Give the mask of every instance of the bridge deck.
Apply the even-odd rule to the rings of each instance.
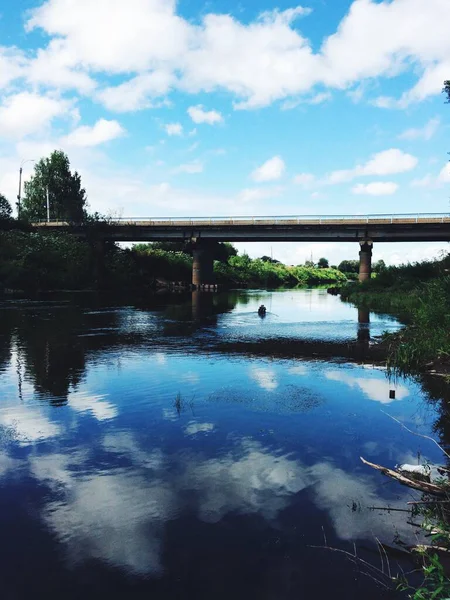
[[[345,216],[336,215],[322,216],[240,217],[179,217],[175,218],[155,217],[149,218],[145,217],[109,219],[100,233],[103,238],[118,241],[136,241],[181,240],[191,238],[199,238],[224,241],[355,241],[368,237],[374,241],[450,241],[450,214],[432,214],[386,215],[382,214]],[[85,235],[87,226],[55,221],[33,223],[34,227],[55,231],[68,230],[73,234],[81,236]]]

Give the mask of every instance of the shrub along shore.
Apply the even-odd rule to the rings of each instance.
[[[348,283],[341,288],[341,299],[375,311],[392,314],[400,318],[407,325],[398,332],[384,335],[380,343],[386,347],[388,368],[396,375],[414,374],[424,370],[434,370],[445,375],[450,373],[450,254],[439,260],[427,261],[395,267],[388,267],[379,272],[376,277],[363,283]]]

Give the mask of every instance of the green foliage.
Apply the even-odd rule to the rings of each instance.
[[[423,580],[421,584],[418,588],[412,588],[404,578],[398,585],[398,590],[409,592],[408,597],[412,600],[447,600],[450,596],[450,581],[445,572],[444,567],[436,553],[426,552],[422,552],[423,562],[422,570],[423,576]]]
[[[277,260],[265,255],[261,257],[260,260],[274,264],[280,264],[280,261]]]
[[[134,246],[135,250],[142,253],[143,252],[155,250],[161,250],[167,252],[182,252],[189,255],[192,255],[193,247],[191,243],[182,241],[170,242],[166,242],[141,243]],[[214,260],[226,263],[231,256],[237,256],[237,249],[230,242],[217,242],[211,244],[211,250]]]
[[[136,244],[130,252],[141,277],[146,274],[147,280],[152,279],[159,278],[171,281],[181,281],[186,283],[191,281],[192,275],[192,257],[181,251],[164,250],[149,244]]]
[[[380,271],[377,277],[361,284],[349,283],[341,288],[341,298],[377,311],[390,312],[404,318],[410,324],[397,333],[385,335],[384,339],[388,352],[387,366],[395,374],[405,374],[419,371],[429,361],[439,361],[448,362],[450,355],[450,278],[448,271],[450,264],[450,254],[441,260],[427,261],[395,267],[386,267]]]
[[[71,236],[61,234],[43,235],[39,233],[28,233],[20,231],[5,231],[0,234],[0,279],[5,287],[30,291],[42,289],[75,289],[84,287],[89,279],[91,259],[88,245]]]
[[[4,195],[0,194],[0,220],[9,220],[11,217],[12,213],[12,209],[10,204]]]
[[[213,252],[214,261],[215,260],[219,261],[223,263],[227,263],[229,259],[234,256],[237,256],[238,252],[236,248],[232,244],[228,242],[222,243],[216,243]]]
[[[380,259],[379,261],[375,262],[372,266],[372,272],[377,274],[383,271],[387,268],[385,263],[384,260]]]
[[[447,103],[450,103],[450,80],[445,80],[444,83],[443,93],[446,94],[447,98]]]
[[[81,184],[81,179],[78,173],[71,173],[69,159],[63,151],[55,151],[47,158],[43,158],[34,165],[34,175],[24,185],[24,195],[22,206],[21,217],[30,221],[42,219],[46,219],[47,213],[47,189],[49,194],[50,218],[70,222],[83,222],[86,218],[86,193]]]
[[[317,266],[320,268],[327,268],[329,267],[329,263],[328,259],[324,258],[320,258]]]
[[[338,266],[338,268],[341,272],[346,273],[353,273],[357,274],[359,271],[359,261],[357,260],[343,260]]]
[[[235,256],[230,258],[227,265],[215,263],[216,280],[220,283],[241,287],[277,287],[303,285],[310,285],[346,282],[345,275],[333,269],[320,269],[315,267],[299,266],[293,267],[260,259],[251,259],[246,253],[241,256]]]
[[[121,249],[111,242],[101,244],[101,258],[99,254],[98,235],[107,224],[104,220],[92,218],[88,221],[89,225],[87,238],[81,241],[67,233],[53,234],[31,231],[3,231],[0,235],[0,280],[3,287],[28,291],[56,289],[83,289],[95,287],[129,289],[155,286],[158,280],[190,283],[192,278],[192,257],[185,251],[164,250],[157,244],[138,244],[130,249]],[[217,283],[230,287],[274,287],[345,283],[346,277],[336,269],[299,266],[287,266],[277,262],[270,262],[259,259],[252,260],[246,253],[239,257],[231,244],[220,244],[215,247],[215,255],[222,259],[215,261],[215,275]]]

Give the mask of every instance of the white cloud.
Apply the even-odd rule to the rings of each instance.
[[[198,105],[189,107],[187,111],[193,122],[197,124],[206,123],[212,125],[216,123],[221,123],[223,120],[222,114],[217,111],[213,110],[209,111],[205,111],[202,105]]]
[[[414,169],[418,162],[417,158],[410,154],[405,153],[398,149],[390,149],[374,155],[362,168],[361,175],[377,175],[382,176],[392,174],[402,173]]]
[[[113,73],[132,73],[143,72],[153,68],[155,64],[179,64],[188,45],[189,37],[193,35],[195,29],[175,14],[175,2],[171,0],[127,0],[127,2],[112,2],[108,0],[79,0],[75,3],[70,0],[48,0],[33,10],[27,24],[28,31],[38,28],[45,30],[49,35],[61,38],[60,52],[65,51],[67,55],[66,62],[68,66],[82,65],[94,71]]]
[[[0,107],[0,137],[20,139],[28,135],[40,132],[46,128],[55,118],[64,116],[73,115],[73,103],[67,100],[52,97],[29,92],[21,92],[19,93],[5,97]]]
[[[444,166],[440,172],[438,177],[438,181],[441,182],[446,183],[450,183],[450,164],[448,163],[444,165]]]
[[[51,39],[46,49],[39,53],[30,73],[32,80],[89,92],[95,84],[88,75],[99,73],[144,76],[162,70],[170,80],[158,93],[164,94],[172,87],[195,93],[224,89],[235,96],[238,108],[251,108],[267,105],[279,99],[310,94],[316,84],[339,89],[349,88],[363,81],[379,77],[393,77],[413,66],[420,80],[397,101],[385,97],[384,106],[405,105],[439,93],[450,68],[450,43],[446,25],[449,14],[447,0],[393,0],[389,3],[372,0],[354,0],[335,33],[325,39],[319,51],[314,53],[310,43],[293,24],[296,18],[310,14],[311,10],[300,6],[282,11],[266,11],[247,24],[229,15],[208,13],[197,25],[176,14],[176,0],[131,0],[113,3],[109,0],[47,0],[28,14],[27,30],[42,29]],[[133,110],[146,105],[148,100],[146,91],[132,91],[119,85],[118,96],[108,101],[124,110],[127,105]],[[20,57],[8,57],[5,80],[9,81],[21,75]],[[326,100],[328,92],[324,91],[312,96],[312,103]],[[147,86],[139,81],[130,87]],[[150,84],[150,96],[155,91]]]
[[[302,173],[297,175],[293,178],[293,182],[294,184],[303,186],[306,189],[310,188],[313,183],[314,183],[316,179],[314,175],[310,173]]]
[[[402,400],[410,395],[410,393],[407,387],[399,384],[395,384],[387,380],[382,372],[379,377],[370,377],[368,374],[363,377],[357,377],[350,375],[344,371],[337,371],[326,371],[325,376],[327,379],[343,383],[352,388],[358,388],[368,399],[385,404],[389,404],[396,400]],[[390,398],[389,393],[391,389],[395,391],[395,399]]]
[[[96,81],[83,70],[82,66],[75,64],[71,60],[70,50],[66,46],[63,40],[57,38],[50,41],[48,47],[44,49],[38,49],[36,57],[29,61],[27,65],[25,74],[29,83],[33,85],[40,84],[46,86],[55,87],[60,90],[71,89],[75,90],[82,94],[86,94],[93,93],[97,85]]]
[[[186,435],[192,435],[190,436],[196,435],[199,433],[208,433],[214,430],[214,424],[210,423],[200,423],[192,422],[184,430]]]
[[[27,445],[42,441],[57,436],[61,433],[61,429],[59,425],[49,420],[39,409],[30,407],[24,405],[19,407],[5,407],[0,412],[0,424],[10,430],[12,438],[16,440],[21,445]]]
[[[274,156],[252,172],[251,177],[254,181],[259,182],[263,182],[275,180],[281,178],[285,170],[285,164],[283,160],[280,156]]]
[[[103,469],[100,473],[93,472],[88,455],[71,465],[72,458],[59,454],[41,455],[30,458],[30,471],[41,483],[58,490],[58,494],[48,494],[41,514],[46,525],[59,540],[71,565],[98,558],[111,566],[144,575],[158,575],[164,572],[164,543],[166,524],[182,512],[184,499],[189,497],[189,510],[200,520],[207,523],[218,523],[228,515],[257,515],[274,526],[281,512],[292,506],[301,491],[306,489],[319,509],[325,511],[339,538],[347,540],[366,539],[376,530],[382,541],[391,540],[395,529],[408,543],[415,538],[401,513],[386,514],[364,508],[381,505],[386,501],[377,493],[378,479],[369,473],[348,473],[327,462],[317,463],[307,467],[281,448],[266,448],[260,443],[247,439],[240,440],[219,457],[206,459],[202,453],[188,452],[171,453],[170,463],[174,468],[167,470],[164,453],[156,448],[146,452],[127,431],[105,436],[103,449],[107,453],[127,456],[127,467]],[[390,501],[393,507],[404,506],[406,489],[403,496]],[[348,508],[349,497],[362,509],[355,512]]]
[[[442,187],[443,184],[450,183],[450,163],[446,163],[439,173],[434,175],[428,174],[421,178],[412,180],[410,184],[411,187],[420,188],[424,188],[433,189],[437,188]]]
[[[325,83],[342,88],[357,80],[383,76],[392,77],[402,72],[412,63],[416,65],[417,70],[425,69],[424,81],[403,98],[404,103],[423,98],[433,93],[439,93],[445,76],[444,72],[450,52],[450,40],[445,31],[449,15],[449,8],[446,0],[393,0],[389,3],[370,0],[354,0],[348,13],[341,22],[336,33],[328,38],[322,48],[325,71],[323,78]]]
[[[181,136],[183,132],[183,128],[181,124],[179,123],[171,123],[165,125],[165,129],[168,135],[171,136]]]
[[[424,73],[416,85],[408,91],[403,94],[398,104],[399,108],[403,108],[414,102],[419,102],[430,96],[440,94],[442,90],[443,82],[448,78],[448,74],[450,70],[450,60],[446,60],[428,65],[425,69]],[[438,46],[444,41],[437,37],[435,41]],[[429,31],[429,42],[432,43],[431,39],[434,32]],[[448,41],[447,43],[447,57],[450,52]]]
[[[311,98],[308,101],[309,104],[315,105],[320,104],[330,99],[331,99],[332,96],[330,92],[322,92],[315,95]]]
[[[202,162],[198,160],[183,164],[179,166],[172,171],[175,173],[180,173],[195,174],[202,173],[204,166]]]
[[[267,391],[272,391],[278,388],[278,383],[275,371],[273,369],[262,367],[252,367],[250,370],[250,377],[263,389]]]
[[[112,111],[121,112],[133,111],[156,106],[154,99],[159,96],[164,95],[168,93],[175,80],[174,76],[169,71],[160,69],[152,72],[139,75],[119,85],[106,88],[96,94],[96,98],[103,103],[105,107]]]
[[[386,96],[380,96],[373,99],[370,103],[374,106],[375,106],[379,108],[386,109],[396,108],[398,106],[397,102],[394,98]]]
[[[411,128],[405,131],[398,136],[400,139],[411,140],[415,140],[420,139],[427,140],[431,139],[436,132],[440,124],[440,119],[435,118],[429,120],[425,126],[421,128]]]
[[[418,187],[416,188],[425,187],[423,188],[433,187],[436,183],[436,178],[428,174],[424,176],[424,177],[412,180],[411,184],[411,187]]]
[[[335,171],[327,176],[327,183],[332,184],[347,182],[359,177],[366,176],[382,176],[396,174],[406,172],[414,169],[418,162],[417,158],[398,149],[393,148],[374,154],[364,165],[358,165],[352,169]]]
[[[352,194],[363,195],[380,196],[391,195],[395,193],[399,187],[397,183],[391,182],[374,182],[366,184],[359,184],[355,185],[352,189]]]
[[[82,126],[76,129],[67,136],[64,141],[69,145],[73,146],[84,147],[95,146],[125,135],[125,131],[117,121],[110,121],[103,119],[99,119],[93,127],[87,126]]]
[[[24,68],[25,69],[27,62],[22,52],[15,48],[0,47],[0,90],[8,85],[12,81],[25,74]]]
[[[40,464],[31,458],[32,473],[47,484],[59,488],[60,494],[51,496],[42,514],[46,524],[63,543],[71,563],[97,558],[117,567],[143,574],[159,574],[163,571],[162,560],[164,533],[164,524],[179,514],[181,498],[187,493],[192,500],[192,508],[203,522],[216,523],[228,514],[261,514],[266,520],[272,520],[289,505],[293,496],[308,485],[308,476],[301,464],[287,455],[267,449],[257,442],[242,440],[228,453],[216,459],[205,459],[201,454],[171,456],[178,466],[168,474],[164,467],[164,455],[156,449],[151,452],[144,451],[128,433],[105,437],[104,451],[127,455],[134,467],[110,469],[99,475],[91,472],[87,464],[83,465],[84,477],[77,477],[80,468],[70,469],[68,458],[58,455],[47,456]]]
[[[292,26],[294,19],[310,12],[300,7],[291,10],[267,12],[255,21],[245,25],[229,15],[209,14],[204,17],[202,25],[197,31],[197,44],[185,55],[183,77],[181,82],[182,88],[190,92],[209,91],[222,88],[234,94],[237,98],[236,108],[256,108],[293,94],[308,92],[318,79],[317,57],[313,55],[308,41]]]
[[[91,395],[85,392],[78,392],[70,394],[68,401],[68,405],[77,412],[84,413],[90,413],[99,421],[107,420],[115,418],[118,414],[118,408],[113,404],[105,400],[106,396],[104,395]]]

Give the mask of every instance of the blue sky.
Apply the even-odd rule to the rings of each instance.
[[[450,0],[312,0],[300,6],[287,1],[250,1],[90,0],[0,1],[0,191],[14,202],[18,183],[18,169],[23,159],[38,159],[57,147],[65,150],[82,177],[92,209],[107,214],[125,216],[179,216],[343,214],[449,212],[450,167],[448,163],[450,106],[446,106],[441,91],[444,79],[450,78]],[[351,244],[280,244],[273,245],[273,255],[295,265],[310,257],[328,256],[333,261],[357,257],[358,248]],[[434,256],[446,244],[377,244],[373,256],[394,262]],[[270,253],[270,244],[240,244],[253,256]],[[24,164],[25,177],[32,173],[32,163]]]

